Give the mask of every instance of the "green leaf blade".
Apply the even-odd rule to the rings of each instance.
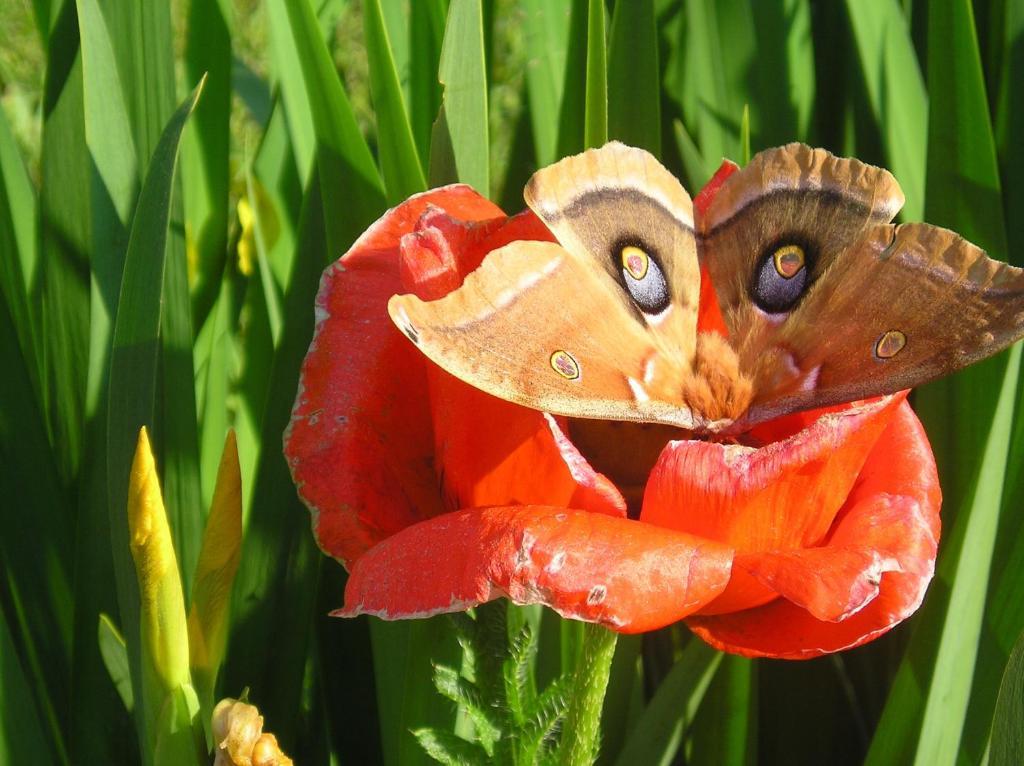
[[[606,13],[603,0],[590,0],[588,10],[587,52],[586,65],[586,90],[583,144],[585,148],[601,147],[608,139],[608,75],[607,68]]]
[[[335,70],[331,56],[321,35],[319,23],[308,0],[297,0],[287,3],[287,17],[299,56],[306,95],[309,100],[317,145],[318,178],[322,186],[329,251],[340,254],[385,208],[383,188],[374,160],[358,127],[348,98]]]
[[[1021,726],[1021,722],[1024,718],[1024,634],[1017,642],[1007,664],[1000,686],[993,718],[989,762],[992,766],[1010,766],[1024,762],[1024,730]]]
[[[485,196],[490,195],[490,138],[488,116],[487,68],[484,41],[484,19],[481,0],[451,0],[439,65],[439,78],[443,87],[441,110],[433,126],[430,161],[430,183],[435,186],[458,181],[468,184]]]
[[[655,17],[654,0],[640,0],[634,3],[617,3],[612,21],[608,57],[607,91],[608,107],[608,137],[645,149],[656,156],[661,155],[661,125],[658,38]]]
[[[377,114],[377,128],[380,157],[388,203],[392,205],[426,189],[426,182],[407,115],[383,12],[380,0],[368,0],[364,5],[364,26],[369,65],[371,92]]]
[[[682,655],[659,686],[631,732],[616,760],[616,766],[638,763],[666,765],[672,763],[683,741],[686,722],[693,719],[722,659],[722,655],[700,641],[692,638]]]
[[[897,0],[847,0],[846,4],[870,106],[881,129],[887,163],[902,186],[907,200],[903,213],[905,220],[916,221],[923,218],[925,200],[925,171],[929,144],[922,139],[928,132],[928,97],[906,19]],[[928,161],[928,175],[934,173]]]
[[[560,113],[566,65],[571,0],[528,0],[524,4],[524,17],[525,43],[527,55],[526,86],[534,142],[536,149],[536,166],[540,168],[557,160],[558,126],[557,117]]]
[[[942,545],[936,575],[912,641],[895,680],[871,746],[868,762],[951,763],[963,746],[967,760],[980,760],[984,743],[964,725],[972,705],[992,705],[983,701],[994,689],[972,701],[975,668],[986,665],[983,618],[1005,490],[1019,378],[1020,347],[916,392],[916,407],[929,432],[942,477],[947,532]],[[999,259],[1007,252],[995,148],[970,3],[932,4],[928,28],[930,112],[928,117],[927,220],[952,228]]]

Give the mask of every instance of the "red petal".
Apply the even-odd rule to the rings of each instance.
[[[729,177],[735,172],[739,170],[739,165],[725,158],[714,175],[695,197],[693,203],[696,214],[701,216],[705,215],[718,191]]]
[[[476,268],[488,252],[495,250],[514,241],[523,240],[557,242],[555,237],[536,214],[531,210],[527,209],[508,219],[505,224],[493,232],[479,244],[478,249],[469,251],[465,263],[472,268]]]
[[[728,334],[706,264],[702,263],[698,321],[698,332],[712,332],[727,338]],[[739,169],[738,165],[729,160],[724,160],[714,175],[693,200],[695,213],[699,216],[705,215],[714,197],[730,175]]]
[[[731,552],[725,547],[670,530],[605,515],[547,507],[532,506],[477,509],[449,514],[412,526],[374,547],[356,562],[346,588],[345,608],[335,613],[344,617],[370,613],[388,620],[462,610],[504,595],[521,604],[540,603],[550,606],[564,616],[604,624],[621,632],[639,632],[659,628],[692,613],[722,590],[729,578]]]
[[[347,564],[379,540],[416,521],[443,511],[431,458],[433,446],[423,358],[388,319],[386,304],[391,295],[400,291],[398,251],[400,238],[411,230],[429,205],[439,206],[453,215],[472,221],[502,216],[499,209],[468,187],[459,185],[435,190],[414,197],[391,210],[366,231],[342,259],[325,270],[316,302],[317,328],[302,369],[297,400],[285,438],[285,453],[300,495],[313,514],[314,531],[322,550]]]
[[[881,534],[900,536],[914,547],[934,546],[935,541],[925,526],[913,522],[919,511],[919,503],[909,498],[878,495],[854,507],[840,524],[850,542],[846,545],[831,543],[821,548],[743,555],[735,563],[772,590],[811,613],[816,619],[835,622],[846,619],[877,596],[882,574],[903,569],[900,560],[891,554],[893,547]]]
[[[650,476],[640,519],[725,543],[742,553],[753,553],[796,550],[820,545],[845,501],[870,451],[885,427],[901,397],[888,398],[826,415],[790,438],[758,448],[693,441],[669,442]],[[755,578],[743,576],[738,569],[734,581],[720,599],[708,608],[709,613],[730,612],[770,601],[777,594]]]
[[[904,401],[870,455],[860,478],[821,553],[823,576],[819,582],[798,584],[799,568],[779,567],[772,575],[786,596],[805,605],[781,599],[755,609],[726,614],[690,618],[690,627],[705,640],[720,649],[749,656],[807,658],[860,645],[891,629],[917,609],[933,573],[938,538],[940,493],[934,462],[924,430]],[[896,565],[881,575],[876,598],[864,597],[863,590],[871,588],[869,570],[846,569],[853,579],[843,587],[838,576],[858,551]],[[856,611],[843,619],[844,589],[850,596],[844,605]],[[816,618],[812,612],[829,616],[834,622]],[[829,550],[836,557],[828,562]]]
[[[755,448],[698,441],[670,441],[653,469],[646,489],[641,520],[727,543],[743,553],[811,547],[820,543],[829,529],[836,513],[845,501],[867,457],[900,400],[889,396],[884,400],[824,416],[789,439]]]
[[[700,270],[700,284],[699,307],[697,323],[697,332],[702,333],[715,333],[724,338],[728,338],[728,331],[721,312],[716,293],[713,287],[709,271],[703,263]]]

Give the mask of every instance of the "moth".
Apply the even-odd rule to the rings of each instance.
[[[429,303],[410,295],[393,296],[388,306],[392,319],[430,359],[471,386],[520,405],[570,417],[663,424],[705,434],[732,434],[787,413],[886,394],[920,385],[996,353],[1024,336],[1024,271],[996,261],[952,231],[921,223],[892,224],[905,198],[888,171],[797,143],[764,151],[726,179],[705,209],[695,216],[694,203],[676,178],[646,151],[613,142],[537,171],[525,187],[525,200],[559,242],[517,241],[490,253],[458,290]]]

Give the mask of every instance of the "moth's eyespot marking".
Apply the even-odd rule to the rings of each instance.
[[[897,355],[905,346],[907,342],[907,338],[905,334],[898,330],[889,330],[880,336],[875,345],[874,352],[876,357],[881,360],[885,360],[890,359]]]
[[[556,350],[550,357],[549,361],[552,368],[556,373],[569,380],[575,380],[579,378],[581,373],[580,366],[573,356],[563,350]]]
[[[806,291],[810,283],[809,271],[813,261],[813,257],[808,248],[790,241],[783,240],[772,245],[765,250],[756,266],[750,291],[753,300],[758,307],[770,314],[781,314],[790,311]]]
[[[803,249],[799,245],[791,244],[778,248],[773,255],[773,262],[777,273],[785,279],[791,279],[797,275],[805,266],[805,255]]]
[[[667,281],[660,265],[657,255],[637,237],[629,237],[618,240],[612,250],[612,255],[621,271],[623,285],[639,309],[647,316],[654,316],[662,313],[672,303]]]
[[[622,266],[626,272],[635,280],[642,280],[646,275],[649,269],[650,259],[646,252],[635,246],[628,245],[622,248],[621,253]]]

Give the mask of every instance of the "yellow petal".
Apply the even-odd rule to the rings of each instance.
[[[140,432],[131,471],[127,507],[131,550],[138,580],[140,600],[140,633],[143,668],[143,701],[150,721],[156,721],[167,695],[190,683],[188,663],[188,642],[184,603],[176,558],[147,431],[144,427]]]
[[[240,561],[242,528],[241,485],[237,446],[234,432],[229,430],[221,458],[211,507],[204,534],[193,585],[191,608],[188,619],[190,659],[196,683],[205,702],[209,699],[218,668],[223,658],[227,638],[230,597],[233,582]]]

